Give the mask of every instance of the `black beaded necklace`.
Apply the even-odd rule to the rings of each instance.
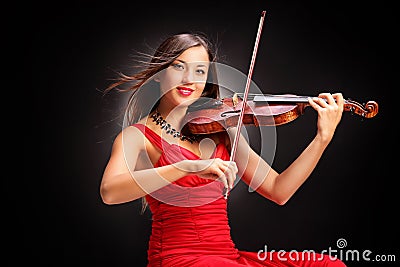
[[[156,125],[160,125],[161,129],[165,131],[166,133],[171,135],[175,138],[178,138],[183,141],[188,141],[191,143],[197,142],[198,141],[198,137],[199,136],[195,135],[190,136],[184,135],[179,131],[175,130],[177,129],[172,128],[171,124],[170,124],[162,117],[160,113],[156,110],[151,116],[151,117],[156,124]]]

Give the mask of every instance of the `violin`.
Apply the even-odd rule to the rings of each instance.
[[[232,126],[237,126],[240,113],[243,107],[242,125],[263,126],[277,126],[286,124],[296,119],[305,112],[305,108],[309,105],[307,96],[302,96],[287,94],[279,95],[249,94],[247,97],[246,106],[243,108],[244,101],[240,93],[236,93],[231,97],[227,97],[220,99],[202,99],[196,106],[189,109],[186,118],[188,130],[193,134],[207,134],[221,132]],[[349,99],[345,99],[344,106],[344,110],[360,116],[362,118],[373,118],[378,112],[378,104],[374,101],[368,101],[365,105]]]
[[[207,100],[201,99],[195,102],[193,107],[202,107],[198,109],[189,107],[186,117],[187,124],[185,125],[192,134],[209,134],[224,131],[230,127],[235,126],[236,130],[230,154],[230,161],[234,161],[239,141],[242,125],[267,126],[282,125],[290,122],[297,118],[304,113],[305,108],[309,106],[308,97],[293,95],[277,95],[249,94],[250,85],[255,63],[255,61],[266,11],[262,11],[247,77],[245,89],[242,98],[237,93],[230,98],[225,98],[213,100]],[[355,101],[345,99],[344,106],[344,111],[349,111],[364,118],[372,118],[378,113],[378,104],[373,101],[368,101],[364,106]],[[224,194],[226,199],[229,191],[225,190]]]

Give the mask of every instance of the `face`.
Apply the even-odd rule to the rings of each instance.
[[[179,56],[176,59],[171,65],[157,76],[157,80],[160,84],[161,93],[162,97],[161,101],[167,101],[171,105],[176,106],[180,105],[187,106],[191,104],[200,97],[204,89],[206,83],[209,66],[209,59],[208,54],[204,47],[200,46],[198,47],[193,47],[186,50]]]

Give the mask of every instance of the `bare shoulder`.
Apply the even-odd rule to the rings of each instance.
[[[124,146],[129,145],[130,148],[136,147],[140,150],[144,150],[145,148],[146,141],[145,137],[141,131],[141,130],[134,126],[129,126],[125,128],[117,135],[115,139],[114,144],[118,146],[119,145]]]

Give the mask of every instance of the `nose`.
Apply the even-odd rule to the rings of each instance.
[[[182,78],[182,83],[192,83],[194,78],[193,71],[189,69],[185,70],[185,71]]]

